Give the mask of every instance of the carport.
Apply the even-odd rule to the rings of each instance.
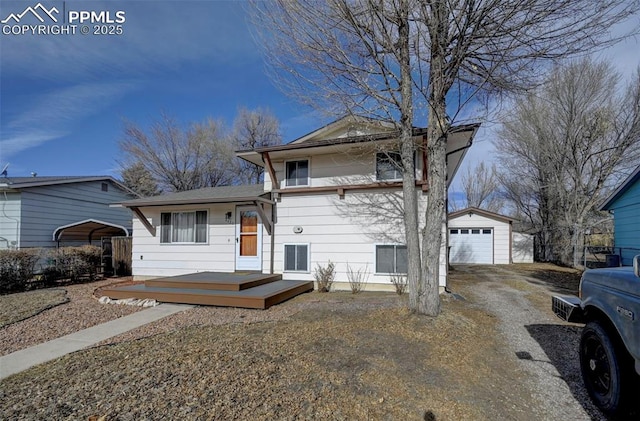
[[[53,231],[53,241],[59,242],[64,241],[75,242],[86,241],[89,245],[96,238],[103,237],[122,236],[129,237],[129,230],[123,226],[103,221],[92,219],[88,219],[60,226]]]

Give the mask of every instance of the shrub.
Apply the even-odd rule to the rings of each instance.
[[[361,292],[364,287],[368,281],[369,275],[368,269],[368,265],[355,271],[347,262],[347,276],[351,291],[354,294]]]
[[[50,251],[49,262],[49,266],[43,270],[47,281],[51,282],[56,279],[68,278],[73,282],[77,282],[83,277],[87,277],[91,280],[95,279],[101,263],[101,248],[89,245],[75,247],[65,247]]]
[[[41,249],[20,249],[18,250],[0,250],[0,292],[4,293],[22,291],[27,289],[27,282],[34,277],[34,270],[36,262],[40,259]]]
[[[396,293],[399,295],[403,295],[406,291],[407,287],[407,277],[406,275],[398,274],[393,274],[390,276],[390,280],[393,285],[394,285]]]
[[[333,283],[335,276],[335,265],[329,260],[326,267],[322,267],[318,263],[314,272],[314,277],[316,281],[318,288],[318,292],[329,292]]]

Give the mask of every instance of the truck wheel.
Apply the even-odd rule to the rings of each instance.
[[[620,350],[600,323],[596,322],[589,322],[583,329],[580,344],[580,361],[582,377],[589,395],[597,406],[605,413],[611,415],[617,415],[626,408],[628,391],[628,358],[625,350]]]

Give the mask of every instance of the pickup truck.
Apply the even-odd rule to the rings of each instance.
[[[581,372],[584,383],[592,400],[606,414],[615,416],[640,407],[638,391],[640,386],[640,300],[640,254],[633,259],[633,267],[623,267],[587,270],[582,276],[578,296],[552,296],[553,313],[565,321],[585,324],[581,336],[579,350]]]

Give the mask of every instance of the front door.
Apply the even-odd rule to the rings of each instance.
[[[262,271],[262,258],[261,254],[262,244],[262,225],[258,214],[254,206],[248,207],[238,207],[236,211],[236,270],[241,270]]]

